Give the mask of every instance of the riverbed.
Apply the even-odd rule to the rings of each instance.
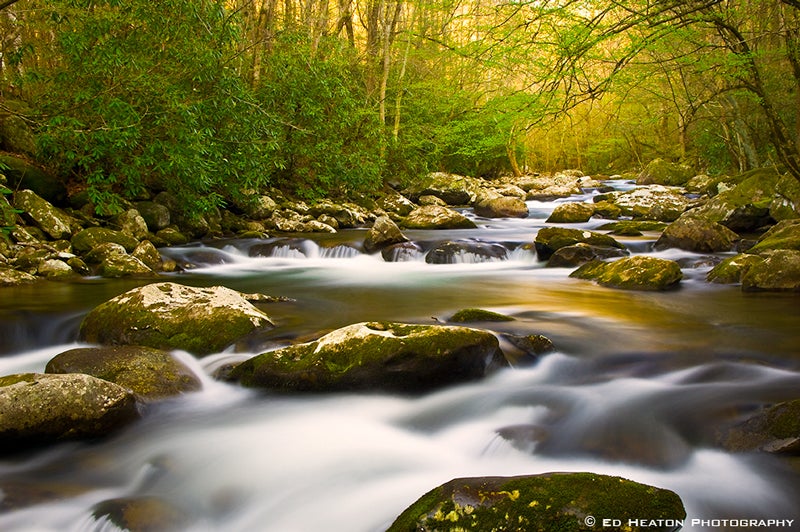
[[[665,292],[635,292],[611,289],[568,277],[572,269],[546,268],[531,245],[552,209],[561,201],[591,201],[591,190],[584,195],[548,202],[528,201],[530,216],[525,219],[481,219],[465,208],[478,229],[404,232],[424,250],[443,240],[472,240],[504,246],[505,256],[491,260],[465,253],[450,264],[427,264],[422,253],[394,263],[358,250],[367,230],[354,228],[331,235],[296,235],[266,240],[276,243],[269,256],[250,256],[262,240],[219,240],[160,250],[187,268],[161,278],[191,285],[223,285],[238,290],[288,298],[262,307],[278,326],[250,352],[225,351],[199,360],[180,352],[174,353],[203,376],[203,390],[148,406],[144,419],[102,442],[63,444],[25,454],[0,458],[0,486],[24,486],[33,493],[51,493],[29,505],[11,504],[9,493],[0,494],[0,531],[104,531],[116,528],[92,516],[92,508],[102,501],[122,497],[158,497],[192,516],[191,531],[381,532],[413,501],[434,487],[455,477],[585,471],[616,475],[676,491],[689,512],[684,530],[725,530],[733,527],[692,525],[690,520],[789,519],[800,529],[800,476],[788,459],[760,453],[728,453],[718,443],[718,431],[770,403],[800,398],[800,299],[794,294],[743,293],[740,287],[708,284],[704,277],[715,261],[730,254],[702,255],[679,250],[651,251],[657,234],[618,238],[635,254],[650,254],[679,261],[685,276],[678,289]],[[474,325],[500,332],[546,335],[557,348],[533,364],[505,369],[483,381],[452,387],[417,398],[378,393],[284,396],[242,389],[210,378],[216,369],[261,352],[360,321],[384,320],[441,324],[459,309],[477,307],[513,316],[515,321]],[[80,319],[94,306],[147,280],[86,279],[71,283],[49,282],[0,290],[0,375],[42,370],[50,358],[75,346]],[[573,227],[596,229],[605,221],[593,220]]]

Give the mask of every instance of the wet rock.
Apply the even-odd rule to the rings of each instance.
[[[288,347],[259,355],[240,364],[232,370],[230,378],[246,386],[285,392],[308,392],[374,390],[407,393],[423,393],[453,384],[482,378],[494,369],[507,365],[495,336],[489,332],[464,327],[371,322],[354,324],[334,331],[313,342]]]
[[[537,362],[542,355],[555,351],[555,347],[551,340],[545,336],[537,334],[527,335],[519,335],[508,333],[500,335],[501,343],[501,347],[507,359],[512,365],[517,367],[524,366],[529,366]]]
[[[706,276],[706,280],[710,282],[722,284],[733,284],[740,283],[744,275],[753,265],[762,263],[765,259],[761,256],[749,254],[741,254],[725,259],[711,269]]]
[[[611,234],[622,236],[640,236],[645,232],[663,232],[667,225],[665,222],[628,220],[621,221],[605,224],[598,229],[611,231]]]
[[[23,212],[22,216],[27,219],[42,230],[51,238],[55,240],[69,238],[72,234],[72,226],[76,224],[68,215],[45,200],[30,190],[22,190],[14,194],[14,203],[15,207]]]
[[[404,227],[412,229],[453,229],[476,228],[476,224],[462,214],[456,211],[446,207],[434,205],[430,205],[417,208],[408,215],[403,222]]]
[[[32,445],[41,445],[65,440],[103,437],[136,419],[138,414],[133,393],[120,386],[85,374],[55,375],[30,373],[0,377],[0,450],[13,451],[25,449]]]
[[[405,237],[397,225],[387,216],[382,216],[377,218],[368,232],[364,242],[364,250],[368,253],[372,253],[391,245],[406,242],[409,240]]]
[[[743,291],[778,291],[795,292],[800,291],[800,251],[794,250],[776,250],[772,251],[765,251],[760,255],[765,259],[760,262],[754,262],[743,274],[741,279]]]
[[[139,260],[149,268],[155,272],[160,270],[163,262],[160,254],[154,245],[148,240],[142,240],[136,247],[131,254],[135,258]]]
[[[588,221],[594,215],[594,206],[586,203],[572,202],[558,204],[554,210],[546,221],[549,223],[583,223]]]
[[[768,452],[785,454],[800,455],[800,399],[776,404],[766,407],[756,414],[730,428],[721,435],[721,441],[728,450],[735,451],[741,451],[762,450]]]
[[[201,381],[187,366],[173,357],[171,353],[156,349],[138,346],[104,346],[102,347],[78,348],[58,354],[46,364],[45,373],[56,374],[83,373],[117,384],[132,391],[142,399],[156,399],[201,389]]]
[[[149,231],[155,233],[169,226],[171,222],[171,217],[169,208],[165,205],[149,201],[143,201],[135,204],[137,210],[145,222]]]
[[[600,218],[611,219],[618,219],[622,214],[622,209],[611,202],[606,200],[594,202],[594,214]]]
[[[527,205],[524,200],[516,197],[502,196],[500,197],[490,198],[479,201],[474,205],[474,211],[476,215],[489,218],[526,218],[529,214],[529,210]]]
[[[739,236],[728,228],[718,223],[684,214],[677,220],[669,225],[655,243],[655,249],[660,250],[671,248],[678,248],[690,251],[702,253],[725,252],[733,249],[735,242],[739,240]]]
[[[101,227],[90,227],[79,232],[72,237],[71,242],[73,247],[77,253],[83,254],[88,252],[98,245],[109,242],[118,244],[125,248],[126,252],[132,252],[138,244],[137,239],[123,232]]]
[[[611,516],[625,524],[628,532],[649,531],[672,532],[681,528],[680,522],[687,516],[682,501],[674,492],[621,478],[591,473],[545,473],[547,474],[510,477],[482,477],[454,479],[428,492],[402,513],[386,532],[413,532],[419,530],[456,531],[523,530],[541,530],[580,531],[593,529],[593,524],[599,530],[618,530],[614,528],[601,527],[601,522],[586,524],[589,518]],[[645,515],[648,522],[642,526],[628,526],[628,520],[639,520]]]
[[[387,262],[402,262],[420,260],[424,255],[424,250],[419,244],[412,242],[405,242],[388,246],[381,250],[382,259]]]
[[[622,216],[629,216],[635,219],[652,220],[666,222],[672,222],[679,218],[689,206],[690,202],[683,194],[681,189],[656,185],[639,188],[627,192],[609,195],[614,204],[620,208]]]
[[[612,262],[594,261],[585,264],[572,273],[569,277],[592,280],[603,286],[633,290],[657,291],[670,289],[676,287],[682,278],[682,273],[679,265],[674,261],[654,257],[642,256],[636,256],[617,260]]]
[[[0,267],[0,286],[14,286],[33,283],[37,280],[35,276],[25,272],[9,268],[4,268]]]
[[[451,316],[448,321],[454,323],[485,322],[491,322],[514,321],[515,318],[495,312],[477,308],[461,309]]]
[[[311,253],[310,241],[303,238],[281,238],[271,242],[260,244],[256,244],[249,249],[248,254],[251,257],[269,257],[292,258],[303,258],[309,256]]]
[[[757,254],[765,251],[781,249],[797,250],[800,251],[800,220],[784,220],[774,226],[760,237],[754,246],[747,250],[747,252]]]
[[[547,267],[576,267],[593,260],[601,260],[613,258],[623,257],[629,254],[627,250],[612,247],[598,246],[582,243],[572,245],[560,248],[554,252],[547,262]]]
[[[139,345],[163,349],[182,349],[200,356],[218,352],[245,336],[273,326],[268,316],[249,303],[240,293],[221,286],[202,288],[187,287],[175,283],[156,283],[133,289],[98,306],[87,315],[80,327],[80,339],[87,342],[111,345]]]
[[[192,520],[186,512],[162,499],[154,497],[125,497],[102,501],[92,508],[92,515],[98,521],[97,526],[101,526],[100,523],[110,523],[114,525],[116,530],[122,530],[130,532],[178,532],[186,530],[191,525]]]
[[[535,241],[535,246],[537,254],[540,260],[547,260],[559,249],[581,243],[597,246],[624,249],[625,246],[620,243],[610,236],[592,231],[557,227],[545,227],[538,231]]]
[[[115,255],[107,257],[100,263],[98,272],[102,277],[111,278],[118,278],[136,276],[152,276],[156,273],[139,259],[131,255],[125,254],[123,255]]]
[[[507,249],[500,244],[483,242],[475,240],[461,240],[457,241],[447,241],[438,244],[426,254],[425,261],[429,264],[445,264],[476,263],[503,260],[508,259]]]
[[[743,180],[731,189],[723,191],[701,206],[693,210],[694,215],[719,223],[736,232],[747,232],[756,230],[774,222],[770,214],[770,207],[776,195],[775,190],[777,184],[781,177],[777,172],[771,169],[758,169],[742,175]]]
[[[653,184],[671,186],[680,186],[684,185],[695,175],[693,170],[689,166],[671,162],[661,159],[656,159],[647,164],[647,165],[637,177],[636,183],[639,185],[651,185]]]
[[[77,273],[65,262],[58,259],[47,259],[38,266],[37,271],[38,275],[42,276],[49,279],[55,279],[71,277]]]

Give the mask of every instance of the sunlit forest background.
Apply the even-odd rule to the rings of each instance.
[[[95,203],[107,206],[157,187],[169,190],[197,209],[219,205],[245,191],[273,187],[310,199],[364,193],[435,170],[483,177],[574,168],[605,176],[635,170],[656,157],[688,163],[698,172],[726,173],[773,165],[800,178],[800,2],[796,0],[522,0],[39,0],[0,0],[0,112],[17,116],[37,131],[29,155],[89,191]]]

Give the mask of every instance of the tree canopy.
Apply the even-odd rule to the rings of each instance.
[[[18,114],[37,130],[38,157],[88,191],[99,210],[114,211],[122,198],[137,198],[146,190],[169,190],[191,209],[204,209],[235,199],[245,191],[276,187],[310,198],[370,191],[435,169],[482,176],[577,167],[589,172],[613,174],[635,169],[657,157],[688,162],[699,172],[734,172],[772,164],[800,179],[800,2],[789,0],[617,0],[609,3],[590,0],[419,0],[402,2],[397,0],[9,0],[0,3],[0,112]]]

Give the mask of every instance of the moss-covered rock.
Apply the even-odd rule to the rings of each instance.
[[[149,497],[127,497],[105,500],[95,505],[92,509],[92,515],[99,522],[107,521],[115,525],[117,530],[122,530],[130,532],[182,532],[191,526],[192,520],[188,513],[160,498]]]
[[[772,251],[765,251],[760,255],[765,259],[760,262],[755,262],[742,274],[742,289],[746,291],[778,291],[795,292],[800,291],[800,251],[794,250],[776,250]]]
[[[68,278],[76,275],[76,272],[64,261],[57,259],[48,259],[39,264],[37,270],[37,274],[51,280]]]
[[[761,253],[765,251],[783,249],[796,250],[800,251],[800,220],[784,220],[774,226],[761,236],[754,246],[747,250],[748,253],[755,254]]]
[[[524,335],[520,335],[509,333],[500,334],[501,341],[501,347],[506,358],[512,366],[529,366],[537,362],[541,356],[556,350],[554,344],[548,337],[538,334]]]
[[[576,202],[568,202],[557,205],[546,221],[549,223],[583,223],[588,221],[593,216],[595,208],[592,204]]]
[[[434,172],[427,175],[403,190],[403,194],[414,201],[418,201],[421,196],[434,196],[439,198],[448,205],[466,205],[470,203],[480,188],[480,182],[474,178],[441,172]]]
[[[501,197],[488,198],[478,202],[474,205],[474,211],[476,215],[488,218],[526,218],[529,214],[529,210],[524,200],[518,197],[500,196]]]
[[[118,384],[133,391],[137,396],[146,399],[156,399],[201,389],[201,382],[197,375],[168,352],[156,349],[138,346],[104,346],[102,347],[76,348],[57,355],[46,364],[45,373],[52,374],[83,373]]]
[[[401,194],[390,190],[387,194],[378,199],[378,206],[387,212],[402,216],[406,216],[417,207],[413,202]]]
[[[370,322],[351,325],[332,332],[313,342],[291,346],[256,356],[235,367],[229,377],[248,387],[257,387],[282,392],[374,390],[408,393],[421,393],[457,383],[481,378],[495,368],[507,365],[496,338],[491,332],[463,327]]]
[[[31,190],[22,190],[14,194],[14,204],[16,208],[23,212],[22,216],[46,233],[51,238],[56,240],[69,238],[72,234],[72,226],[76,225],[65,212],[58,209]]]
[[[583,243],[595,246],[623,249],[625,246],[610,236],[592,231],[557,227],[545,227],[538,231],[534,244],[538,256],[540,260],[546,260],[550,258],[556,250],[579,243]]]
[[[4,268],[0,267],[0,287],[5,286],[14,286],[36,282],[36,277],[26,272],[21,271],[9,268]]]
[[[414,532],[420,530],[451,531],[528,531],[539,530],[571,532],[586,531],[617,531],[636,532],[640,530],[670,532],[681,529],[681,521],[687,517],[682,501],[674,492],[617,477],[588,473],[547,473],[549,474],[509,477],[482,477],[454,479],[436,488],[424,495],[401,514],[386,532]],[[629,526],[629,519],[638,521],[647,518],[646,524]],[[604,519],[621,521],[619,525],[604,525]]]
[[[693,210],[693,215],[719,223],[737,232],[753,231],[773,222],[770,212],[771,205],[776,196],[776,186],[781,177],[774,169],[757,169],[742,175],[739,183],[732,188],[721,192],[703,205]]]
[[[414,229],[454,229],[477,228],[476,224],[462,214],[454,210],[447,207],[435,205],[428,205],[417,208],[413,211],[403,220],[402,225],[407,228]]]
[[[174,283],[157,283],[133,289],[98,306],[87,315],[80,326],[80,339],[87,342],[111,345],[139,345],[163,349],[182,349],[198,355],[203,355],[218,352],[247,335],[273,326],[269,317],[251,304],[238,292],[220,286],[204,288],[187,287]]]
[[[163,263],[163,259],[153,243],[148,240],[142,240],[136,247],[131,254],[135,258],[139,260],[153,271],[160,271]]]
[[[623,220],[605,224],[598,228],[601,230],[608,230],[612,234],[622,236],[640,236],[645,232],[663,232],[668,223],[648,220]]]
[[[478,308],[468,308],[466,309],[462,309],[453,314],[448,321],[454,323],[485,322],[491,322],[514,321],[513,317],[498,313]]]
[[[800,454],[800,399],[772,405],[763,409],[743,422],[739,423],[728,430],[722,436],[722,441],[726,448],[733,451],[747,451],[759,449],[769,452],[792,454]]]
[[[775,195],[770,206],[770,216],[777,221],[800,218],[800,182],[792,176],[785,175],[780,178],[775,187]]]
[[[735,232],[718,223],[685,214],[669,225],[655,243],[655,249],[660,250],[671,248],[680,248],[688,251],[704,253],[730,251],[739,237]]]
[[[651,185],[653,184],[671,186],[680,186],[684,185],[694,176],[694,172],[689,166],[671,162],[661,159],[656,159],[647,164],[647,165],[637,177],[636,183],[639,185]]]
[[[629,216],[638,220],[652,220],[666,222],[671,222],[679,218],[686,210],[690,204],[689,200],[683,195],[683,190],[678,188],[659,185],[651,185],[646,187],[638,188],[623,193],[608,195],[614,204],[619,207],[623,216]]]
[[[144,220],[149,230],[155,233],[169,226],[171,222],[171,216],[169,208],[165,205],[149,201],[143,201],[135,204],[136,209]]]
[[[757,255],[747,254],[739,254],[733,257],[726,258],[709,271],[706,277],[707,281],[720,284],[733,284],[740,283],[742,278],[749,268],[764,261],[763,257]]]
[[[122,255],[116,255],[107,257],[100,263],[98,272],[102,277],[111,278],[118,278],[136,276],[152,276],[156,273],[139,259],[133,256],[126,254]]]
[[[137,239],[123,232],[101,227],[89,227],[79,232],[72,237],[71,242],[75,251],[82,254],[88,252],[98,245],[109,242],[118,244],[124,247],[127,252],[133,251],[138,243]]]
[[[391,245],[409,241],[394,222],[387,216],[380,216],[375,221],[365,237],[364,244],[364,250],[368,253],[372,253]]]
[[[595,246],[584,243],[580,243],[569,246],[563,247],[555,251],[549,259],[547,263],[547,267],[575,267],[593,260],[600,260],[621,257],[628,255],[628,251],[623,249],[613,247]]]
[[[682,273],[679,265],[674,261],[648,256],[635,256],[611,262],[593,261],[585,264],[572,273],[569,277],[592,280],[603,286],[623,289],[653,291],[666,290],[676,287],[682,278]]]
[[[138,417],[135,399],[132,393],[119,385],[84,374],[56,375],[29,373],[0,377],[0,450],[13,451],[24,449],[31,445],[41,445],[64,440],[102,437],[124,426]]]

